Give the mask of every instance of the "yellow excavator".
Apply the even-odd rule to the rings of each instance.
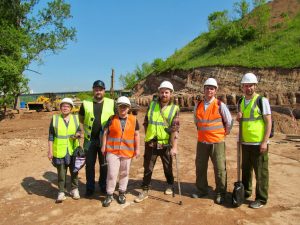
[[[27,105],[30,111],[31,110],[36,110],[38,112],[46,110],[46,111],[51,112],[51,111],[59,109],[59,104],[60,100],[59,99],[55,99],[53,100],[50,98],[44,96],[40,96],[35,100],[37,101],[28,102]]]

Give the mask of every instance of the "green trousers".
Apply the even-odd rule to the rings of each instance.
[[[69,165],[69,166],[62,163],[63,164],[57,165],[56,165],[58,177],[58,186],[59,192],[63,192],[67,190],[66,188],[67,174],[67,169],[69,168],[71,176],[71,188],[72,190],[76,188],[78,188],[78,172],[75,173],[71,172],[73,171],[73,166]]]
[[[196,185],[200,194],[207,194],[208,190],[207,172],[208,166],[208,161],[210,156],[213,164],[215,177],[216,188],[215,190],[217,195],[226,195],[227,183],[226,158],[225,151],[225,144],[224,142],[212,144],[203,143],[197,142],[197,153],[195,162],[196,164]]]
[[[242,182],[244,186],[245,190],[245,197],[250,197],[252,194],[252,181],[253,169],[255,173],[256,183],[256,195],[255,200],[259,200],[266,205],[268,198],[269,177],[268,162],[268,151],[264,152],[265,153],[260,153],[260,145],[242,145]]]

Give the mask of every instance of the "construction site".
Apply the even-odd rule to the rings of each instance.
[[[223,206],[214,203],[214,192],[215,184],[212,165],[209,161],[208,180],[210,188],[208,198],[194,199],[189,196],[196,191],[195,180],[195,162],[197,135],[192,110],[196,96],[203,96],[203,81],[209,76],[219,79],[218,97],[228,104],[234,119],[235,115],[234,105],[241,94],[238,83],[243,73],[244,68],[211,68],[209,72],[207,68],[200,69],[183,73],[166,74],[154,78],[150,77],[136,86],[135,93],[132,98],[140,107],[137,117],[141,125],[150,101],[156,93],[157,85],[163,80],[171,80],[174,84],[175,90],[174,101],[181,106],[179,144],[178,156],[179,164],[177,176],[174,167],[175,181],[179,178],[181,183],[182,196],[178,195],[177,187],[175,197],[164,195],[165,181],[161,162],[159,159],[154,170],[151,190],[148,199],[138,204],[133,201],[138,194],[143,176],[143,157],[133,160],[131,166],[126,205],[119,205],[115,200],[109,208],[103,208],[101,204],[105,196],[97,189],[93,198],[84,198],[85,186],[85,172],[83,168],[79,173],[79,189],[82,199],[75,201],[70,196],[61,204],[54,204],[57,196],[57,180],[56,169],[47,158],[48,140],[48,132],[51,116],[59,111],[48,112],[45,110],[38,112],[34,110],[20,109],[19,113],[12,111],[13,117],[7,117],[0,122],[0,148],[1,158],[0,162],[1,174],[0,194],[1,198],[0,210],[1,224],[124,224],[299,224],[300,195],[299,191],[300,179],[300,136],[299,105],[300,101],[299,86],[299,70],[284,71],[293,76],[284,76],[281,70],[281,77],[289,77],[275,84],[279,75],[271,71],[255,71],[260,77],[258,92],[268,97],[272,106],[272,117],[275,122],[275,135],[270,142],[269,155],[270,183],[268,204],[260,210],[255,210],[248,208],[249,201],[254,200],[254,195],[239,208],[234,208],[231,203],[231,195],[236,177],[236,161],[238,124],[235,120],[232,132],[226,138],[226,153],[228,180],[226,202]],[[142,155],[144,151],[144,130],[140,129],[141,139],[140,143]],[[274,75],[274,82],[270,82],[265,76],[270,74]]]

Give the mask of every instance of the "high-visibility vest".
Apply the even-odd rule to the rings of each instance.
[[[106,152],[109,152],[114,154],[117,155],[126,157],[131,158],[134,156],[134,141],[135,133],[136,121],[136,117],[130,114],[128,114],[128,115],[124,129],[122,132],[122,128],[120,120],[118,116],[117,115],[113,116],[111,123],[109,127],[109,132],[107,138],[106,148]]]
[[[204,105],[204,101],[200,102],[196,107],[194,111],[194,118],[198,132],[198,142],[213,143],[218,143],[224,141],[225,135],[225,130],[220,113],[218,101],[217,99],[214,99],[207,108],[205,111]]]
[[[53,156],[57,158],[61,158],[65,157],[68,149],[69,154],[73,156],[74,149],[75,149],[79,146],[79,142],[76,138],[76,140],[71,139],[70,136],[75,135],[77,130],[79,126],[79,120],[78,115],[70,115],[69,123],[67,127],[66,125],[63,118],[61,114],[59,115],[53,115],[53,125],[55,132],[53,144]]]
[[[179,107],[176,105],[172,104],[168,105],[161,113],[160,103],[156,101],[151,101],[150,106],[147,114],[148,118],[148,124],[145,137],[145,142],[147,142],[153,139],[157,138],[158,143],[161,144],[168,144],[169,142],[170,135],[166,130],[170,127],[175,116],[177,111],[179,111]]]
[[[241,101],[240,109],[243,115],[241,120],[242,122],[242,142],[247,143],[261,143],[263,139],[265,131],[265,126],[262,114],[263,113],[259,113],[258,100],[257,100],[259,95],[257,93],[251,100],[247,106],[245,108],[245,98],[243,98],[242,103]]]
[[[84,137],[86,140],[90,140],[91,136],[91,132],[92,130],[93,124],[95,117],[93,107],[93,101],[89,101],[85,100],[84,99],[83,104],[85,112],[84,117],[84,125],[83,123],[84,129]],[[101,125],[102,129],[103,129],[109,118],[113,115],[114,115],[114,101],[111,99],[104,97],[102,112],[102,114],[97,116],[101,117]]]

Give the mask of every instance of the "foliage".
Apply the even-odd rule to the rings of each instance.
[[[11,95],[17,97],[22,93],[28,92],[28,79],[22,74],[33,61],[42,62],[42,56],[47,52],[55,54],[66,47],[67,42],[75,39],[76,32],[75,28],[69,27],[65,25],[67,20],[71,18],[70,11],[70,5],[61,0],[51,0],[44,9],[37,10],[39,0],[0,0],[0,84],[1,102],[9,105],[10,101],[4,99],[11,99]]]
[[[151,64],[147,63],[143,63],[142,66],[136,66],[136,68],[133,72],[129,73],[129,72],[125,75],[120,74],[119,80],[122,86],[123,87],[124,87],[127,89],[131,89],[136,83],[138,81],[143,79],[148,75],[154,71],[154,67],[155,68],[161,65],[162,61],[161,59],[157,59]]]

